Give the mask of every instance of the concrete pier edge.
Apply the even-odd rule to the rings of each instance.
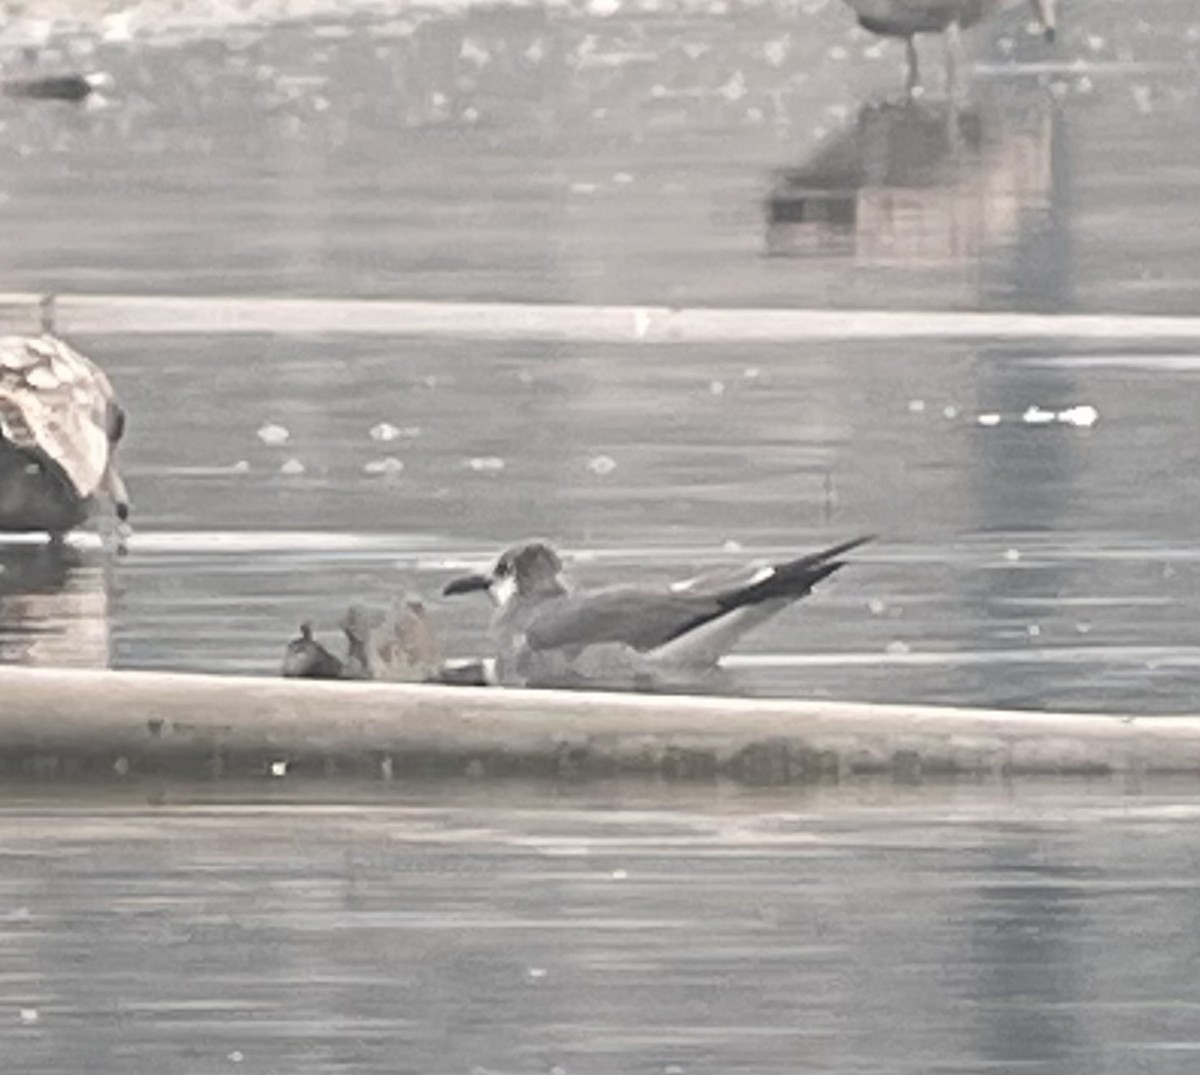
[[[908,782],[931,776],[1090,775],[1200,773],[1200,717],[1144,717],[957,709],[932,706],[512,690],[314,681],[154,672],[58,670],[0,667],[0,775],[43,779],[158,776],[198,779],[232,777],[349,776],[388,780],[419,776],[590,778],[637,774],[684,781],[726,778],[753,784],[811,783],[871,774]]]

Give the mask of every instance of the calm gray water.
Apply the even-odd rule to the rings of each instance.
[[[5,955],[0,992],[0,1040],[7,1069],[35,1075],[86,1072],[199,1075],[210,1073],[592,1073],[981,1072],[989,1075],[1194,1072],[1200,1018],[1196,1008],[1196,860],[1200,852],[1194,786],[1154,788],[1123,797],[1115,787],[827,789],[810,794],[597,788],[571,793],[461,786],[330,805],[309,797],[235,805],[173,801],[7,799],[0,816],[0,937]]]
[[[198,4],[190,14],[148,3],[62,32],[24,15],[0,34],[10,68],[105,70],[113,86],[93,107],[0,103],[0,288],[148,294],[300,296],[1184,314],[1195,312],[1200,144],[1195,128],[1200,17],[1185,1],[1068,3],[1061,43],[1051,51],[1014,14],[975,32],[972,101],[955,121],[940,98],[939,44],[924,43],[931,93],[912,109],[897,105],[903,51],[858,31],[841,4],[604,4],[452,9]],[[212,333],[76,337],[111,373],[132,417],[124,457],[139,530],[125,560],[10,548],[0,580],[4,660],[269,673],[303,617],[332,640],[345,604],[416,588],[431,597],[453,571],[533,532],[584,556],[576,568],[590,581],[664,576],[757,555],[784,555],[871,531],[881,538],[814,598],[745,641],[720,689],[747,693],[1151,712],[1191,711],[1198,650],[1196,439],[1200,352],[1072,339],[988,345],[936,341],[651,345],[299,333],[222,335],[216,304]],[[435,606],[452,652],[479,651],[486,608],[469,602]],[[1081,405],[1099,411],[1094,427],[1023,421],[1030,407],[1060,411]],[[288,430],[286,444],[264,445],[257,432],[270,423]]]

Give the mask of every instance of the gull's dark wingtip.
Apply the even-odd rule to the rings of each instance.
[[[822,563],[878,539],[878,534],[867,534],[836,545],[805,558],[810,563]]]

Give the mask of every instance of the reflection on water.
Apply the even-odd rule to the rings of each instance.
[[[900,1073],[984,1071],[998,1075],[1144,1071],[1180,1075],[1194,1070],[1195,875],[1200,846],[1193,786],[1121,795],[1119,787],[834,788],[812,793],[650,788],[635,783],[553,791],[494,784],[349,790],[350,802],[324,803],[280,782],[265,805],[146,805],[136,798],[10,801],[0,813],[0,934],[5,946],[5,1063],[13,1071],[52,1075],[99,1070],[168,1075],[202,1072],[473,1072]]]
[[[28,665],[103,668],[110,664],[110,569],[103,555],[82,553],[71,547],[35,544],[0,546],[0,663],[19,663]]]
[[[851,257],[856,270],[928,271],[935,266],[944,270],[938,279],[952,287],[951,301],[980,304],[996,286],[984,267],[1004,265],[1015,278],[1006,291],[1027,293],[1035,310],[1041,289],[1019,279],[1032,263],[1040,268],[1041,282],[1063,276],[1063,265],[1040,254],[1017,256],[1033,236],[1044,234],[1055,205],[1053,158],[1061,124],[1050,104],[1036,97],[1020,111],[993,103],[962,108],[944,102],[926,103],[914,100],[863,104],[855,125],[828,140],[805,165],[781,172],[766,202],[768,253],[779,257]]]

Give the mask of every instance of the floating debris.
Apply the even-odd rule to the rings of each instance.
[[[400,437],[401,433],[400,429],[389,423],[385,422],[381,422],[372,427],[369,431],[369,435],[371,439],[377,442],[390,442]]]
[[[732,103],[737,101],[744,97],[749,91],[747,87],[745,78],[741,71],[737,71],[726,84],[719,88],[716,92],[728,101]]]
[[[1032,405],[1022,414],[1022,420],[1029,424],[1046,424],[1054,421],[1056,416],[1054,412]]]
[[[993,427],[998,426],[1002,420],[1001,414],[991,412],[979,414],[976,419],[979,425],[987,427]]]
[[[724,394],[725,390],[725,384],[719,380],[712,380],[709,385],[709,392],[714,396],[720,396]]]
[[[907,408],[910,413],[915,414],[924,413],[926,405],[924,400],[918,399],[913,399],[908,402]]]
[[[33,1025],[39,1022],[40,1014],[36,1008],[20,1008],[18,1015],[20,1022],[24,1025]]]
[[[239,460],[230,466],[230,472],[238,474],[248,473],[251,469],[249,461],[244,460]]]
[[[1009,548],[1004,552],[1004,557],[1007,561],[1014,562],[1018,561],[1021,557],[1020,551],[1015,548]]]
[[[270,774],[274,777],[282,777],[286,776],[288,768],[288,762],[285,760],[271,762],[270,769]]]
[[[286,443],[290,437],[289,431],[281,425],[272,423],[265,423],[257,432],[258,439],[266,445],[274,446]]]
[[[306,471],[304,464],[299,460],[295,458],[290,458],[281,465],[279,472],[287,476],[296,476],[303,475]]]
[[[762,49],[764,56],[774,67],[780,67],[788,56],[789,50],[789,42],[786,38],[784,39],[768,42]]]
[[[884,614],[888,608],[886,604],[883,600],[875,598],[869,601],[867,606],[869,611],[872,615],[879,616]]]
[[[598,455],[589,460],[588,464],[588,468],[592,473],[600,476],[604,476],[613,472],[617,467],[616,461],[609,456],[605,455]]]
[[[948,420],[953,420],[957,418],[959,414],[958,409],[952,405],[948,405],[943,408],[943,417]]]
[[[393,476],[403,472],[404,468],[403,461],[395,457],[386,457],[382,459],[368,461],[364,466],[364,471],[368,474],[374,475]]]
[[[506,465],[502,458],[494,456],[487,457],[474,457],[465,461],[464,465],[469,469],[478,473],[493,473],[503,471]]]
[[[624,869],[619,868],[612,871],[612,878],[615,880],[624,880],[628,878],[628,872]]]
[[[898,640],[894,640],[885,647],[885,651],[888,655],[897,656],[907,655],[910,651],[909,645],[902,641]]]
[[[1082,428],[1089,428],[1097,422],[1099,415],[1098,409],[1090,405],[1078,405],[1058,412],[1056,419],[1060,422]]]

